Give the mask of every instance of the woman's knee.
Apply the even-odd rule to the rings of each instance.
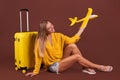
[[[77,60],[81,58],[82,56],[78,54],[76,54],[74,55]]]
[[[72,48],[77,48],[77,45],[75,44],[68,44],[67,47]]]

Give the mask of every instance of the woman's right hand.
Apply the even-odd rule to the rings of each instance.
[[[36,75],[38,75],[32,72],[30,72],[24,75],[32,77]]]

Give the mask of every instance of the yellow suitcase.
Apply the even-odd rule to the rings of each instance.
[[[14,36],[15,40],[14,44],[15,54],[15,68],[16,70],[21,69],[23,73],[25,73],[27,69],[35,67],[34,66],[34,44],[37,33],[38,32],[24,32],[20,33],[18,32],[17,34],[16,32]]]
[[[28,17],[28,9],[21,9],[20,12],[20,32],[15,33],[14,38],[15,39],[14,44],[15,59],[15,69],[18,70],[22,70],[23,73],[25,73],[27,69],[33,68],[34,66],[34,62],[35,64],[34,59],[34,49],[33,51],[34,47],[35,40],[37,33],[38,32],[29,32]],[[25,11],[27,16],[27,32],[22,32],[22,25],[21,20],[22,22],[21,18],[22,19],[21,17],[22,11]]]

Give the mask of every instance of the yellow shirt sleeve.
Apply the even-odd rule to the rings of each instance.
[[[40,72],[41,62],[42,64],[42,59],[39,55],[38,47],[39,45],[39,41],[37,40],[35,44],[34,52],[35,54],[35,64],[34,68],[33,73],[38,74]]]
[[[62,35],[62,37],[64,40],[64,44],[68,44],[77,43],[75,42],[79,41],[80,37],[76,34],[72,37],[69,37],[65,35]]]

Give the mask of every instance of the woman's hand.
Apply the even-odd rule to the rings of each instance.
[[[24,76],[28,76],[32,77],[36,75],[38,75],[32,72],[30,72],[28,73]]]
[[[79,28],[78,32],[77,33],[78,36],[82,36],[81,35],[86,27],[82,28]],[[85,26],[86,26],[86,25],[85,24]]]

